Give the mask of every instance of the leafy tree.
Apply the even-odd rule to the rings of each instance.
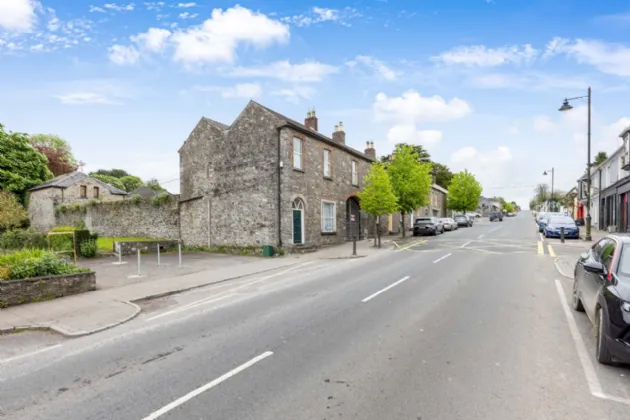
[[[124,190],[128,192],[130,192],[143,185],[144,185],[144,183],[141,178],[132,175],[128,175],[121,178],[120,177],[120,182],[125,186]]]
[[[531,210],[535,210],[537,206],[538,203],[537,203],[536,199],[531,199],[529,202],[529,209]]]
[[[477,208],[482,191],[482,187],[473,174],[466,170],[455,174],[449,185],[447,200],[447,207],[458,212],[473,211]]]
[[[607,153],[603,151],[601,151],[597,153],[594,159],[594,162],[591,163],[591,166],[598,166],[605,162],[608,158]]]
[[[541,204],[548,200],[550,196],[549,191],[549,185],[547,184],[542,183],[537,185],[535,189],[534,188],[535,197],[534,197],[538,204]]]
[[[367,213],[376,216],[376,230],[378,238],[378,245],[380,248],[380,230],[380,216],[394,213],[398,209],[396,196],[393,190],[389,174],[383,164],[375,162],[371,166],[370,170],[365,180],[365,185],[362,191],[358,195],[361,201],[361,208]]]
[[[433,172],[435,176],[435,183],[440,186],[447,189],[450,182],[453,177],[453,174],[449,168],[445,165],[439,163],[433,162]]]
[[[402,234],[404,238],[406,233],[404,223],[405,219],[405,215],[427,204],[431,187],[431,163],[420,163],[417,152],[413,146],[405,145],[397,145],[393,158],[387,169],[390,175],[393,189],[397,199],[399,213],[400,211],[402,222]]]
[[[28,218],[27,212],[19,202],[16,196],[12,193],[8,191],[0,191],[0,230],[15,228],[21,226]]]
[[[423,162],[427,162],[431,160],[431,156],[422,145],[411,145],[403,143],[400,143],[395,146],[395,150],[397,150],[401,147],[407,146],[412,147],[415,151],[418,157],[419,161]],[[381,156],[381,163],[386,163],[392,161],[392,155]]]
[[[160,185],[158,180],[154,178],[152,178],[146,182],[146,185],[155,191],[167,191]]]
[[[511,213],[516,211],[516,207],[513,203],[509,202],[511,203],[506,203],[506,204],[503,209],[507,212]]]
[[[4,190],[12,192],[18,196],[23,203],[26,193],[29,189],[46,181],[52,178],[53,175],[47,166],[48,161],[45,156],[35,149],[29,142],[29,138],[26,134],[9,132],[5,131],[4,126],[0,124],[0,190]]]
[[[118,178],[113,177],[96,173],[90,173],[90,176],[117,188],[123,191],[126,191],[125,186],[122,181]]]
[[[90,174],[90,176],[93,176],[93,174],[108,176],[116,178],[122,178],[126,176],[129,176],[130,174],[124,170],[120,169],[114,169],[106,170],[104,169],[100,169]]]
[[[67,141],[56,135],[52,134],[36,134],[30,136],[30,141],[33,146],[48,159],[48,167],[54,176],[58,176],[76,171],[81,163],[76,160]]]

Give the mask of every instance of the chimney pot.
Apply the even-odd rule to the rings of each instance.
[[[372,158],[372,159],[376,160],[376,153],[374,147],[374,143],[369,141],[367,141],[367,146],[365,151],[365,155]]]
[[[315,131],[318,131],[318,120],[316,116],[315,117],[315,113],[314,109],[307,112],[307,116],[305,120],[304,125],[311,129]]]
[[[316,117],[316,112],[314,107],[313,106],[312,113],[312,117]]]
[[[343,124],[340,120],[339,125],[339,131],[344,131]]]

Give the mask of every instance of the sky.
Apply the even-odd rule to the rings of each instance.
[[[611,154],[619,145],[619,133],[630,124],[630,112],[626,98],[630,89],[630,3],[626,0],[428,0],[400,1],[392,0],[318,1],[286,0],[105,2],[86,0],[0,0],[0,123],[12,131],[56,134],[67,140],[86,172],[102,168],[121,168],[146,179],[157,178],[172,192],[179,192],[179,160],[177,151],[202,116],[231,124],[251,98],[300,122],[310,108],[316,108],[320,132],[331,136],[336,123],[343,122],[347,144],[362,151],[367,141],[373,141],[378,155],[389,154],[396,143],[404,142],[424,145],[435,161],[448,165],[453,171],[470,170],[481,183],[484,196],[500,196],[526,207],[536,184],[551,181],[543,172],[554,168],[556,190],[570,190],[584,171],[587,157],[587,109],[585,99],[572,100],[573,111],[557,112],[564,98],[584,96],[592,86],[592,157],[601,150]]]

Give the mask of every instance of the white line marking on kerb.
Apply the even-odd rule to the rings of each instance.
[[[379,295],[384,292],[402,283],[410,278],[411,277],[407,276],[399,280],[369,296],[362,300],[362,303],[365,303]]]
[[[542,233],[539,233],[541,240],[542,241],[544,242],[544,238]]]
[[[470,244],[472,241],[469,241],[467,242],[460,247],[463,248]]]
[[[52,346],[51,346],[34,351],[34,352],[22,354],[2,360],[0,360],[0,363],[5,363],[21,359],[27,357],[31,356],[51,350],[62,346],[62,344],[57,344]]]
[[[452,255],[451,253],[450,253],[432,262],[435,263],[436,263],[445,259]]]
[[[154,412],[141,420],[154,420],[158,418],[195,397],[225,381],[266,358],[274,354],[273,352],[267,351],[221,376],[218,378],[196,389]]]

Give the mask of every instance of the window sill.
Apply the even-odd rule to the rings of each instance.
[[[333,178],[328,176],[326,176],[322,177],[326,180],[331,181],[333,181]]]
[[[353,184],[355,183],[351,184],[354,188],[355,187],[359,188],[359,185],[357,184]]]
[[[304,170],[302,169],[293,167],[293,169],[292,167],[293,171],[297,172],[304,173]]]
[[[337,234],[337,232],[321,232],[321,235],[324,236],[336,236]]]

